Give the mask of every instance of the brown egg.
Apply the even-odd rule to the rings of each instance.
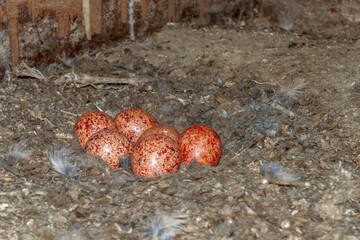
[[[135,144],[142,133],[149,128],[158,124],[157,120],[149,113],[141,109],[135,108],[130,108],[124,110],[117,114],[114,120],[116,125],[117,129],[131,140]]]
[[[87,141],[92,135],[101,130],[106,129],[111,129],[116,130],[116,126],[115,123],[111,117],[105,113],[104,113],[100,111],[89,111],[81,116],[77,121],[74,128],[74,133],[77,137],[82,147],[85,147],[85,145]]]
[[[105,130],[100,131],[90,137],[85,146],[85,151],[99,157],[107,163],[114,169],[118,168],[120,160],[128,158],[132,154],[133,150],[133,145],[129,139],[118,131],[114,130],[105,129]]]
[[[137,142],[139,142],[146,137],[150,135],[157,134],[162,134],[167,136],[171,138],[175,141],[177,142],[179,137],[180,137],[180,134],[174,127],[167,125],[158,124],[148,129],[138,138]]]
[[[202,166],[209,164],[212,166],[216,166],[219,162],[221,157],[222,151],[222,147],[221,140],[219,136],[211,127],[204,125],[193,125],[185,130],[181,135],[178,141],[179,146],[181,151],[182,161],[186,164],[190,164],[191,160],[195,160]]]
[[[180,168],[181,162],[181,157],[180,150],[177,143],[169,137],[161,134],[155,134],[146,137],[140,142],[136,145],[131,158],[131,164],[132,170],[135,175],[140,176],[153,177],[176,172]]]

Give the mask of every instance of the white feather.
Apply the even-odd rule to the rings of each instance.
[[[176,235],[181,233],[182,231],[183,224],[187,224],[187,219],[186,221],[187,215],[185,214],[175,214],[173,215],[162,215],[156,216],[153,220],[152,218],[151,224],[147,229],[145,236],[148,236],[156,240],[169,240],[173,239]]]
[[[279,89],[279,94],[285,96],[285,97],[296,98],[300,96],[303,92],[306,86],[307,86],[307,82],[305,80],[301,79],[300,80],[292,82],[292,83],[286,86],[281,86],[280,91]]]
[[[73,151],[65,148],[60,148],[62,149],[55,149],[49,152],[48,153],[47,155],[51,164],[51,168],[55,171],[70,178],[75,178],[78,174],[78,168],[75,163],[76,162],[72,163],[70,158],[73,153]]]
[[[24,146],[27,141],[27,139],[24,139],[10,146],[9,151],[4,155],[7,157],[12,157],[16,159],[16,160],[23,159],[29,159],[32,153],[30,150],[26,150],[26,147]]]
[[[260,171],[260,172],[269,182],[277,184],[286,185],[299,185],[299,181],[300,177],[295,174],[290,173],[286,171],[281,167],[277,165],[278,164],[274,162],[270,162],[261,166]]]

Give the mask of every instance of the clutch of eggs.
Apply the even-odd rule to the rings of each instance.
[[[84,147],[85,151],[99,157],[107,163],[114,169],[118,169],[120,160],[131,157],[131,165],[133,173],[139,176],[152,177],[176,172],[180,167],[181,163],[189,164],[192,159],[202,166],[209,164],[215,167],[220,161],[222,150],[221,140],[217,133],[211,128],[205,125],[193,125],[180,134],[173,126],[159,124],[157,120],[149,113],[139,108],[130,108],[122,111],[113,119],[108,115],[99,111],[91,111],[84,114],[77,120],[74,129],[74,133],[77,137],[81,146]]]

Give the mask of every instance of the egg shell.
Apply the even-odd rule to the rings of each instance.
[[[118,169],[119,163],[121,159],[125,159],[129,157],[132,153],[134,148],[133,145],[129,139],[118,131],[116,130],[111,130],[107,129],[98,132],[89,138],[89,139],[85,146],[85,151],[99,157],[107,163],[114,169]]]
[[[167,136],[177,142],[180,136],[180,133],[173,127],[168,125],[158,124],[148,129],[138,138],[137,142],[139,142],[146,137],[150,135],[157,134],[162,134]]]
[[[142,133],[149,128],[158,124],[158,121],[149,113],[141,109],[137,108],[130,108],[124,110],[117,114],[114,120],[116,125],[117,129],[131,140],[135,144]]]
[[[212,166],[216,166],[219,162],[221,157],[222,151],[222,147],[221,140],[218,134],[211,127],[204,125],[193,125],[182,132],[178,142],[181,152],[182,157],[182,161],[187,165],[192,161],[190,160],[195,160],[202,166],[209,164]]]
[[[116,130],[116,126],[115,123],[111,117],[105,113],[104,113],[100,111],[89,111],[84,114],[76,121],[74,129],[74,133],[77,137],[78,140],[82,147],[85,147],[85,145],[88,139],[95,133],[104,129],[109,129]]]
[[[153,177],[176,172],[180,168],[181,162],[181,154],[177,142],[172,139],[171,138],[161,134],[154,134],[146,137],[140,142],[136,145],[131,158],[131,164],[132,170],[135,175],[140,176]]]

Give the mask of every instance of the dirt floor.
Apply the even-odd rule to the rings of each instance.
[[[36,71],[25,65],[17,72],[17,77],[10,76],[0,83],[1,112],[0,117],[1,168],[0,175],[0,239],[173,239],[213,239],[360,239],[360,39],[359,24],[300,27],[296,26],[289,31],[280,28],[230,23],[226,25],[201,27],[193,24],[169,24],[159,32],[142,39],[118,42],[92,50],[74,59],[64,58],[62,62],[46,65]],[[180,132],[194,124],[206,124],[214,128],[221,137],[223,145],[222,159],[217,167],[183,166],[178,173],[151,179],[133,177],[129,168],[113,172],[97,158],[84,154],[72,132],[76,120],[83,113],[100,108],[113,117],[122,110],[130,107],[138,107],[148,111],[161,123],[175,126]],[[79,167],[78,175],[72,179],[51,169],[49,157],[55,157],[74,163]]]

